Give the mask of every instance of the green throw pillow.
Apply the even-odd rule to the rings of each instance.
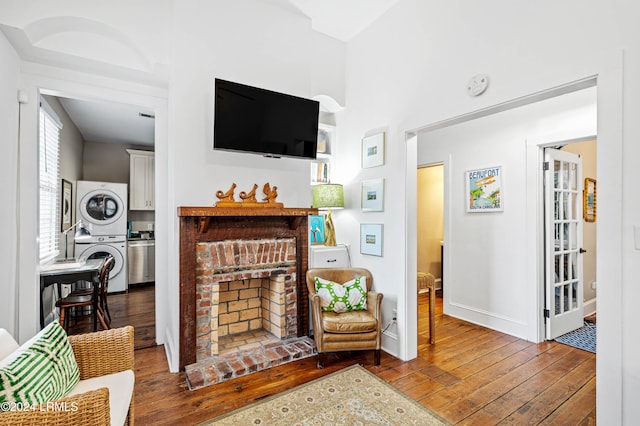
[[[366,277],[359,277],[342,284],[329,281],[319,277],[315,277],[315,284],[316,292],[320,297],[323,311],[332,311],[338,313],[347,312],[355,310],[363,310],[367,308],[367,294]]]
[[[0,364],[0,403],[7,402],[22,402],[32,406],[61,398],[68,394],[79,381],[80,375],[73,351],[65,331],[55,320],[28,342],[6,358]]]

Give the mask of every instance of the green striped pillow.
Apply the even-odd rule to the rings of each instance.
[[[6,358],[0,362],[0,402],[21,402],[34,405],[61,398],[68,394],[79,381],[79,371],[72,348],[68,340],[66,333],[57,321],[54,321],[34,337]]]

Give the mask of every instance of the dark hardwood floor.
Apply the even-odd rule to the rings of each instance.
[[[137,287],[133,287],[127,292],[112,294],[108,296],[108,304],[112,320],[111,327],[116,328],[132,324],[135,328],[135,348],[138,349],[148,347],[156,346],[155,329],[155,286],[152,284],[146,284]],[[92,331],[92,316],[88,315],[78,317],[77,322],[70,318],[69,334],[73,334],[84,333]]]
[[[590,353],[554,342],[532,343],[443,315],[441,296],[437,304],[436,344],[428,345],[427,295],[421,295],[419,317],[419,357],[406,363],[383,352],[381,366],[373,366],[373,355],[369,352],[333,354],[327,357],[325,370],[317,370],[314,357],[274,368],[195,391],[188,391],[183,374],[168,372],[164,348],[159,346],[136,350],[135,418],[139,425],[192,424],[206,420],[354,364],[359,363],[407,395],[454,424],[469,425],[516,424],[595,425],[595,355]],[[130,316],[136,335],[151,321],[143,315]],[[113,298],[109,304],[117,311],[127,312],[128,308],[118,308],[118,298]],[[149,290],[140,290],[141,295],[148,294]],[[135,321],[141,321],[139,328]]]

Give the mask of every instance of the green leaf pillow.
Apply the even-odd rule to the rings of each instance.
[[[332,311],[338,313],[347,312],[355,310],[363,310],[367,308],[367,294],[366,277],[358,277],[342,284],[336,283],[319,277],[315,277],[315,284],[316,292],[320,297],[323,311]]]
[[[79,381],[80,375],[73,351],[65,331],[55,320],[34,337],[0,362],[0,403],[7,402],[19,402],[26,403],[31,406],[59,399],[67,395]]]

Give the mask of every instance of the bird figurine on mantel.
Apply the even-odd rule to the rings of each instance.
[[[270,185],[267,181],[263,187],[263,192],[265,196],[262,201],[266,201],[266,207],[283,207],[283,203],[276,203],[275,200],[277,197],[277,186],[274,185],[272,189]]]
[[[251,203],[255,203],[257,202],[256,197],[256,191],[258,187],[258,184],[254,184],[251,191],[248,193],[244,192],[246,191],[241,191],[239,195],[243,202]]]
[[[264,184],[263,189],[265,196],[260,203],[256,199],[256,191],[259,185],[255,184],[249,192],[241,191],[239,194],[241,201],[235,201],[234,197],[234,193],[237,186],[235,181],[227,191],[219,190],[215,193],[219,201],[214,205],[217,207],[256,207],[279,208],[283,208],[284,207],[283,203],[276,202],[277,195],[277,186],[272,186],[268,183]]]
[[[222,202],[232,203],[235,202],[234,197],[234,193],[236,186],[237,186],[235,182],[234,182],[230,188],[225,192],[221,191],[223,190],[218,190],[216,193],[216,197]]]

